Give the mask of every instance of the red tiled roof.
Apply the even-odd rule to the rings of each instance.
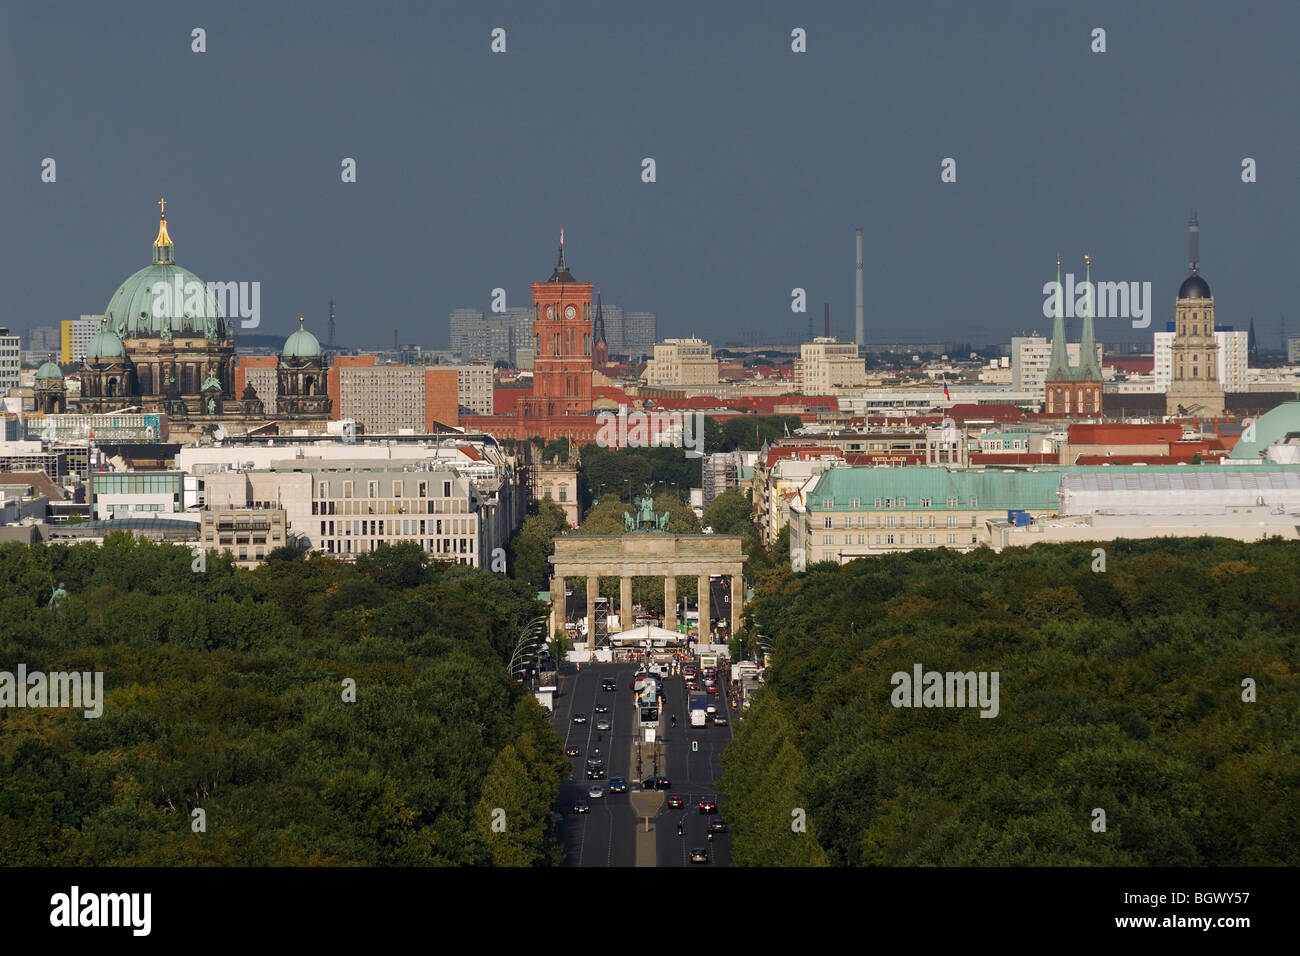
[[[769,448],[765,466],[769,470],[779,460],[814,460],[828,455],[840,458],[844,457],[840,448],[832,446],[800,446],[776,445]]]
[[[957,421],[963,421],[971,419],[991,419],[995,421],[1012,422],[1019,422],[1024,416],[1023,411],[1016,406],[1007,404],[991,405],[982,405],[971,403],[958,403],[943,411],[944,415]]]
[[[1182,437],[1182,426],[1178,424],[1086,424],[1077,423],[1069,425],[1069,444],[1150,444],[1180,441]]]

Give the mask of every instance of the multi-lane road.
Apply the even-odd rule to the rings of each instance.
[[[642,738],[636,701],[629,684],[638,668],[633,664],[585,664],[576,673],[570,664],[560,676],[559,695],[554,701],[554,724],[566,747],[578,746],[580,754],[569,758],[573,773],[562,785],[556,810],[564,815],[562,830],[566,866],[636,866],[638,829],[645,830],[631,804],[631,792],[657,772],[648,748],[643,745],[639,770],[635,743]],[[721,775],[720,754],[732,737],[732,726],[690,728],[683,678],[674,675],[661,682],[664,696],[658,735],[662,743],[657,773],[672,781],[652,822],[654,853],[658,866],[689,866],[692,847],[707,847],[711,866],[730,863],[730,836],[718,833],[710,843],[706,836],[710,820],[728,819],[716,785]],[[607,775],[603,780],[587,781],[585,764],[591,755],[605,759]],[[611,795],[608,782],[617,775],[628,780],[629,793]],[[709,696],[720,714],[733,718],[724,692]],[[700,814],[696,806],[702,798],[718,802],[718,814]],[[605,789],[605,797],[591,800],[586,793],[593,782]],[[575,799],[587,800],[591,813],[574,814],[572,810]],[[680,795],[686,803],[681,809],[669,809],[666,798]],[[600,717],[610,720],[611,730],[600,734],[595,728]],[[601,690],[604,678],[614,678],[616,690]],[[585,713],[588,723],[572,724],[574,713]],[[608,714],[596,714],[598,703],[609,707]],[[685,835],[677,836],[677,822],[684,822]],[[671,715],[677,715],[677,728],[672,727]],[[642,846],[643,863],[649,847]]]

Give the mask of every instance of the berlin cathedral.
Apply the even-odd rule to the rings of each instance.
[[[88,345],[82,371],[79,410],[84,413],[104,413],[132,408],[166,414],[172,435],[196,438],[220,425],[232,435],[268,425],[263,403],[250,384],[239,397],[234,394],[236,366],[234,323],[223,317],[216,298],[205,282],[175,263],[173,244],[168,232],[164,200],[160,200],[160,221],[151,264],[127,278],[110,299],[100,326]],[[327,367],[318,339],[300,325],[288,339],[277,361],[277,420],[295,424],[328,421],[332,411],[326,383]]]

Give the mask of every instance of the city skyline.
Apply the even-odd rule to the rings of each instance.
[[[10,76],[41,75],[35,94],[0,101],[0,121],[18,147],[0,158],[6,229],[0,256],[17,329],[102,311],[120,277],[141,266],[158,196],[167,196],[179,263],[206,280],[262,283],[262,333],[291,330],[299,314],[323,334],[335,299],[339,341],[370,349],[400,339],[444,348],[452,309],[486,306],[501,287],[511,308],[526,304],[528,284],[546,275],[562,225],[575,275],[658,317],[660,338],[699,335],[717,344],[796,341],[829,301],[833,336],[853,339],[854,227],[865,226],[866,342],[896,339],[1003,342],[1018,330],[1045,329],[1040,290],[1059,251],[1070,264],[1090,253],[1100,279],[1153,283],[1153,328],[1098,321],[1101,342],[1145,340],[1172,316],[1189,210],[1201,213],[1204,272],[1215,285],[1220,321],[1244,328],[1253,316],[1262,344],[1274,347],[1287,302],[1274,277],[1285,274],[1300,232],[1292,216],[1298,186],[1282,172],[1300,147],[1294,124],[1277,123],[1270,90],[1286,86],[1300,14],[1285,4],[1255,4],[1244,15],[1212,4],[1177,4],[1174,18],[1103,5],[1078,15],[1001,5],[986,9],[791,12],[769,4],[730,13],[691,10],[689,26],[581,5],[570,19],[511,4],[487,17],[398,5],[383,15],[326,4],[319,24],[235,10],[210,20],[168,7],[138,21],[78,3],[8,12]],[[185,122],[148,108],[159,75]],[[43,70],[45,51],[59,48],[68,63],[59,71]],[[1090,51],[1094,27],[1107,30],[1107,53]],[[506,52],[491,53],[491,29],[507,30]],[[1258,183],[1241,182],[1242,159],[1258,163]],[[805,289],[807,313],[790,312],[792,289]],[[792,52],[790,31],[807,30],[807,53]],[[941,161],[956,158],[957,182],[941,182]],[[341,182],[343,159],[357,160],[357,182]],[[655,158],[657,182],[641,182],[643,158]],[[191,51],[194,27],[206,30],[206,52]],[[44,159],[55,159],[56,181],[41,182]],[[1188,138],[1188,117],[1209,131]]]

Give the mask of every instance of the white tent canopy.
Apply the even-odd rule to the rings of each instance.
[[[660,647],[685,643],[685,635],[674,631],[652,625],[647,624],[638,627],[613,633],[609,635],[610,642],[621,645],[634,645],[644,647],[646,642],[650,641],[652,646]]]

